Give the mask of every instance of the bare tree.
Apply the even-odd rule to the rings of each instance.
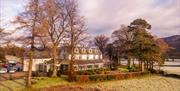
[[[40,21],[41,21],[42,24],[41,29],[45,31],[44,32],[46,36],[47,40],[50,40],[50,42],[46,44],[49,44],[52,49],[52,53],[53,67],[53,72],[52,77],[56,77],[57,75],[57,63],[58,55],[58,51],[60,47],[60,43],[64,37],[65,30],[67,26],[67,15],[64,11],[64,4],[63,0],[47,0],[43,3],[41,15],[42,16]]]
[[[12,23],[16,23],[20,25],[21,26],[16,29],[20,29],[27,30],[24,32],[27,32],[23,35],[27,36],[24,38],[29,39],[28,42],[26,41],[28,45],[30,42],[30,46],[29,59],[30,57],[28,69],[27,81],[26,86],[31,86],[31,82],[32,70],[32,64],[34,55],[35,45],[35,36],[38,32],[36,31],[38,31],[38,27],[39,23],[38,24],[39,6],[39,0],[30,0],[26,7],[26,10],[15,18],[17,19]]]
[[[9,44],[9,42],[14,40],[11,39],[10,41],[9,39],[8,35],[9,36],[13,33],[5,31],[5,29],[1,28],[0,29],[0,46],[3,45],[7,44],[7,41]]]
[[[5,37],[6,33],[4,33],[4,29],[0,27],[0,47],[2,44],[3,38]]]
[[[64,0],[65,5],[64,3],[65,12],[66,12],[68,16],[67,15],[67,20],[68,28],[66,32],[67,34],[68,46],[70,47],[71,53],[71,58],[68,71],[69,80],[72,81],[75,79],[74,64],[75,61],[74,58],[75,60],[74,56],[75,52],[74,54],[74,50],[77,46],[78,45],[83,41],[86,39],[85,30],[86,32],[86,27],[83,17],[80,16],[78,10],[78,5],[76,0]]]
[[[109,38],[104,35],[98,35],[100,36],[96,36],[94,39],[94,43],[99,49],[102,53],[103,54],[103,58],[104,58],[106,53],[105,54],[105,50],[109,40]]]
[[[44,31],[48,37],[48,38],[50,41],[50,45],[52,49],[53,68],[53,72],[52,77],[56,77],[57,75],[57,57],[60,44],[60,43],[65,36],[65,31],[67,27],[67,16],[68,16],[66,12],[65,11],[64,3],[63,0],[46,0],[43,5],[43,9],[42,16],[43,16],[41,20],[42,20],[42,28],[44,28]]]

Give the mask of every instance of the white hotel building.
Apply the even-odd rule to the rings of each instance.
[[[108,63],[107,61],[105,62],[102,57],[102,53],[100,52],[98,48],[81,47],[80,47],[78,47],[74,49],[75,56],[74,54],[75,62],[75,66],[74,64],[75,70],[85,70],[96,69],[100,68],[105,67],[106,63]],[[61,48],[59,52],[60,64],[61,67],[59,68],[62,70],[67,70],[68,68],[69,63],[71,58],[71,53],[70,48],[66,47],[62,47],[64,48]]]

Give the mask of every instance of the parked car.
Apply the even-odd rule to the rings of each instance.
[[[1,68],[0,71],[0,73],[7,73],[7,69],[5,68]]]

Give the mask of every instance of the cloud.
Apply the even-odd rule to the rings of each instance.
[[[151,29],[152,34],[162,37],[168,36],[176,34],[180,34],[180,1],[178,0],[80,0],[80,6],[81,14],[84,15],[87,21],[87,24],[90,30],[89,31],[90,34],[96,34],[94,35],[103,34],[110,35],[113,30],[119,28],[121,24],[125,24],[127,25],[135,19],[138,18],[142,18],[148,21],[152,26],[152,31]]]
[[[129,25],[134,19],[138,18],[142,18],[146,20],[152,25],[152,29],[150,30],[152,34],[156,35],[160,37],[171,36],[171,35],[180,34],[180,0],[79,0],[79,8],[81,13],[86,19],[88,29],[88,33],[93,36],[101,34],[104,34],[110,36],[113,30],[119,28],[121,24]],[[0,0],[3,6],[1,7],[1,11],[3,14],[3,16],[6,21],[6,23],[15,17],[18,13],[22,11],[24,6],[27,2],[29,0]]]
[[[13,28],[14,26],[10,23],[11,19],[12,21],[17,14],[18,16],[18,13],[22,12],[25,5],[27,1],[28,0],[0,0],[0,7],[1,21],[2,19],[1,23],[3,26],[4,24],[6,28],[11,29],[15,29]]]

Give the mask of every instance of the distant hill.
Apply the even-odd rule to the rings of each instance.
[[[179,51],[180,51],[180,35],[173,35],[175,36],[166,37],[162,39],[169,45],[169,46],[174,48]]]
[[[173,48],[174,49],[171,49],[168,53],[168,54],[172,59],[172,57],[175,58],[180,58],[180,35],[175,35],[173,36],[162,38],[169,46]]]

